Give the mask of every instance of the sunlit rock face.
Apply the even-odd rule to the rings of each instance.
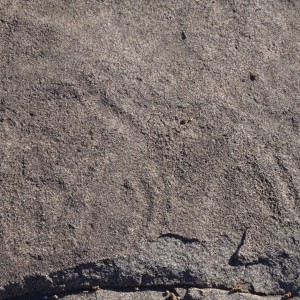
[[[300,2],[295,0],[137,1],[82,1],[2,0],[0,4],[0,218],[0,299],[25,293],[72,290],[83,285],[80,276],[90,285],[94,275],[103,284],[122,288],[132,281],[136,285],[190,284],[208,288],[220,285],[230,289],[239,281],[247,281],[247,290],[260,294],[278,294],[299,291],[298,273],[300,242],[300,83]],[[55,273],[63,271],[69,279],[56,280]],[[84,263],[90,264],[85,275],[77,273]],[[47,284],[37,275],[50,276]],[[33,286],[26,278],[36,278]],[[112,274],[118,274],[119,279],[114,281]],[[204,261],[210,267],[201,269]]]

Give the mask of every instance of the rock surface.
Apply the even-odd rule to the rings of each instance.
[[[147,300],[161,300],[172,299],[172,296],[168,298],[164,295],[176,295],[173,293],[163,293],[159,291],[145,291],[127,292],[113,291],[101,290],[94,293],[89,294],[85,293],[74,295],[69,295],[62,298],[64,300],[100,300],[104,299],[123,300],[138,300],[142,299]],[[272,296],[262,297],[254,295],[248,294],[237,293],[231,294],[226,291],[219,290],[215,289],[201,289],[193,288],[185,291],[184,297],[179,299],[180,300],[186,299],[187,300],[237,300],[241,299],[248,300],[279,300],[283,298],[279,296]]]
[[[141,287],[149,288],[184,286],[194,288],[215,288],[229,291],[239,286],[252,297],[289,294],[297,296],[300,290],[300,81],[300,2],[296,0],[270,0],[136,1],[0,0],[0,199],[0,299],[34,294],[45,295],[89,288],[96,285],[113,289]],[[110,299],[119,299],[116,293]]]

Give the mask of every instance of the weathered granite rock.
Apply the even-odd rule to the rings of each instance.
[[[235,300],[243,299],[256,300],[262,299],[269,300],[279,300],[283,298],[279,296],[266,296],[262,298],[261,296],[254,295],[242,293],[232,293],[220,290],[214,289],[204,289],[191,288],[188,292],[186,298],[186,299],[193,300],[228,300],[226,299]]]
[[[300,97],[300,1],[290,0],[117,1],[90,1],[0,0],[0,200],[0,299],[24,295],[60,293],[98,285],[112,288],[174,286],[231,289],[241,282],[247,291],[257,295],[282,295],[288,292],[298,296],[300,288],[300,218]]]
[[[104,290],[100,290],[94,294],[88,294],[86,293],[74,295],[69,295],[60,299],[67,300],[100,300],[104,299],[111,300],[138,300],[143,299],[148,300],[161,300],[172,299],[172,296],[168,298],[163,296],[167,293],[162,293],[158,291],[150,291],[128,292],[120,292]],[[276,296],[260,297],[255,295],[239,293],[231,294],[226,291],[219,290],[215,289],[198,289],[194,288],[189,290],[180,300],[244,300],[281,300],[283,297]]]
[[[174,293],[167,290],[164,292],[156,290],[128,291],[119,291],[105,290],[101,289],[95,292],[84,292],[71,294],[60,297],[58,299],[69,300],[127,300],[138,300],[142,299],[157,300],[219,300],[275,300],[289,299],[281,296],[261,296],[238,292],[234,293],[222,290],[216,289],[204,289],[192,288],[186,289],[180,288],[182,293],[184,290],[183,296],[179,296],[175,291]],[[45,298],[48,299],[58,297],[57,295],[52,295]],[[300,299],[297,297],[293,297],[294,300]],[[176,291],[178,290],[176,287]]]

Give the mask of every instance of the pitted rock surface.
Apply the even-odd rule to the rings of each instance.
[[[229,290],[241,281],[245,283],[247,291],[261,295],[282,295],[290,290],[295,296],[299,294],[300,206],[300,83],[300,2],[296,0],[132,1],[0,0],[0,199],[0,299],[27,294],[71,291],[94,284],[122,288],[130,286],[187,285],[200,288],[222,287]],[[89,271],[82,274],[85,265]]]

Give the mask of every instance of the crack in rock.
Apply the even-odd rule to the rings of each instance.
[[[243,265],[240,260],[239,257],[239,252],[242,247],[245,243],[247,232],[248,228],[246,228],[243,233],[241,240],[236,250],[230,258],[229,261],[229,265],[234,266]]]
[[[164,237],[176,239],[184,243],[184,244],[195,243],[201,243],[201,241],[199,239],[195,238],[189,238],[182,236],[178,234],[170,233],[167,233],[160,235],[159,238],[166,238]]]

